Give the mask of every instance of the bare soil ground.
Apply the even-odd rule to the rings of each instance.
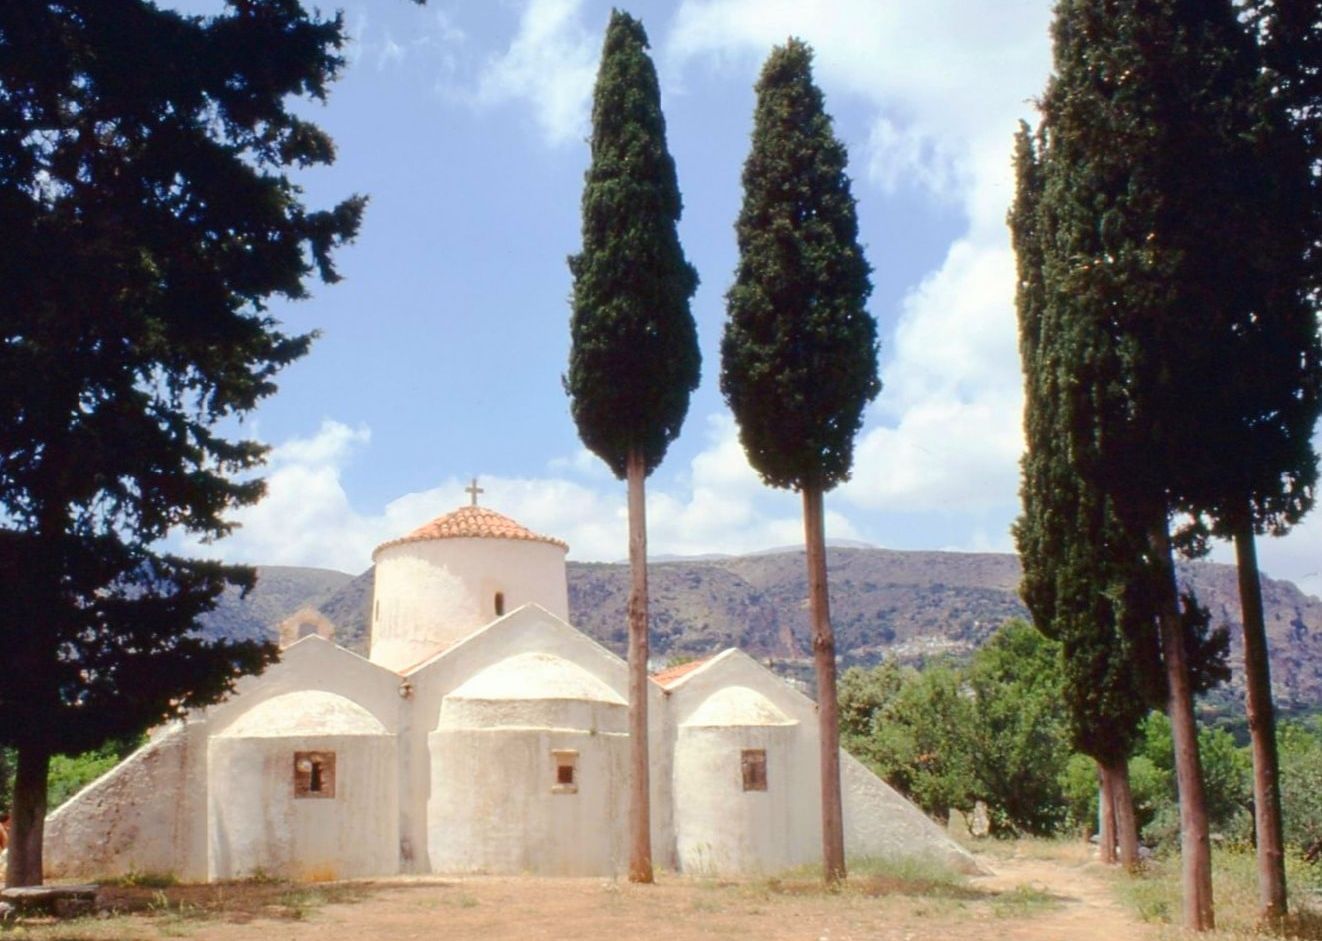
[[[724,882],[662,874],[653,887],[596,879],[551,879],[527,877],[402,878],[385,881],[302,885],[275,883],[164,887],[113,887],[103,890],[99,916],[58,923],[31,920],[0,930],[0,937],[55,941],[184,938],[220,941],[319,941],[329,938],[380,941],[439,938],[526,941],[573,938],[577,941],[684,941],[713,938],[788,939],[815,941],[915,941],[923,939],[1022,941],[1102,941],[1156,939],[1156,931],[1114,904],[1108,882],[1113,877],[1080,851],[1037,858],[1020,853],[983,856],[982,863],[991,872],[960,885],[857,875],[841,893],[827,893],[811,878]]]

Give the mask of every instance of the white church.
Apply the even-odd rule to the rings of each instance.
[[[412,873],[513,873],[614,876],[627,872],[628,762],[626,663],[569,624],[564,541],[532,532],[487,507],[464,506],[377,548],[368,659],[313,633],[294,642],[263,675],[244,678],[229,700],[155,731],[146,745],[51,814],[47,821],[45,856],[49,877],[95,878],[131,873],[168,873],[187,881],[224,880],[264,874],[319,880]],[[690,874],[768,873],[821,859],[816,706],[742,651],[731,650],[657,675],[649,685],[652,835],[656,866]],[[847,853],[852,857],[935,856],[968,870],[977,864],[927,817],[846,752],[841,754]]]

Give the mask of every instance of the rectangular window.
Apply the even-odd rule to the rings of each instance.
[[[552,793],[561,794],[569,794],[576,793],[578,789],[577,772],[578,751],[574,749],[553,749],[552,753],[555,769],[555,776],[552,788]]]
[[[741,756],[743,791],[767,791],[766,753],[765,749],[743,749]]]
[[[294,752],[294,798],[335,798],[336,761],[335,753],[330,751]]]

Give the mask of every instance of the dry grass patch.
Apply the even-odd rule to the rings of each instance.
[[[996,922],[996,933],[1022,941],[1113,941],[1115,935],[1090,931],[1106,927],[1080,900],[1067,897],[1076,876],[1062,865],[1062,880],[1046,885],[1019,873],[1021,862],[995,882],[970,878],[939,864],[852,861],[849,881],[839,888],[826,887],[817,869],[806,868],[754,880],[718,880],[659,873],[656,886],[638,886],[614,880],[479,876],[449,879],[412,877],[366,882],[299,884],[267,880],[211,885],[142,885],[169,880],[141,879],[105,888],[98,917],[60,923],[28,921],[0,930],[0,941],[157,941],[176,938],[214,941],[321,941],[328,936],[377,941],[444,935],[457,941],[535,941],[572,935],[580,941],[617,941],[662,933],[668,941],[745,937],[768,941],[829,937],[834,941],[896,941],[926,937],[954,941],[985,941],[989,922]],[[1034,862],[1027,867],[1035,872],[1055,865]],[[1106,896],[1106,887],[1095,879],[1097,896]]]
[[[1258,895],[1255,857],[1251,849],[1216,849],[1213,855],[1213,892],[1217,930],[1200,936],[1211,941],[1240,941],[1244,939],[1282,938],[1294,941],[1322,941],[1322,866],[1308,863],[1297,857],[1287,858],[1287,879],[1290,895],[1291,913],[1284,925],[1272,930],[1258,924]],[[1178,926],[1181,916],[1181,876],[1178,856],[1149,861],[1141,873],[1131,877],[1119,872],[1115,878],[1116,893],[1142,920],[1163,925],[1163,936],[1173,939],[1185,936]]]

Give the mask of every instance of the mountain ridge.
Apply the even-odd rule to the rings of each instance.
[[[835,545],[828,547],[832,618],[842,665],[872,665],[887,657],[917,663],[939,655],[967,656],[1010,617],[1028,617],[1017,593],[1021,570],[1016,555],[935,550],[913,551]],[[736,645],[790,676],[811,674],[806,572],[801,547],[748,555],[656,560],[649,565],[651,641],[655,662],[706,655]],[[230,592],[203,625],[212,636],[272,636],[275,623],[306,603],[313,605],[337,625],[336,642],[364,654],[366,650],[373,570],[355,576],[332,570],[259,566],[259,584],[246,600]],[[1287,580],[1262,579],[1275,696],[1282,706],[1322,707],[1322,600],[1305,594]],[[567,567],[571,622],[620,655],[625,650],[628,567],[623,563],[569,563]],[[1180,576],[1212,613],[1214,623],[1231,626],[1233,676],[1229,693],[1242,690],[1242,650],[1237,578],[1233,565],[1196,561],[1180,565]]]

